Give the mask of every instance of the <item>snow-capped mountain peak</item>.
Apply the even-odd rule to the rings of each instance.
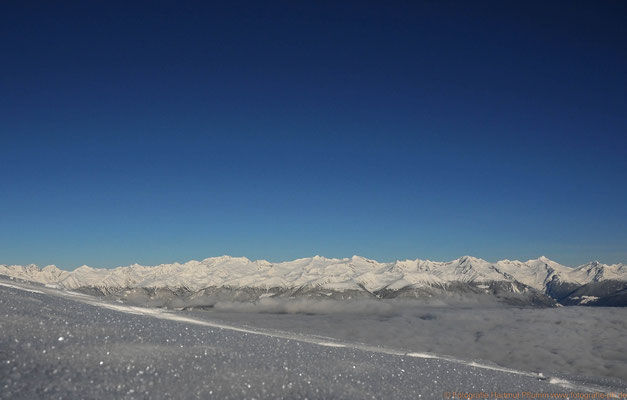
[[[457,283],[483,289],[494,282],[500,282],[515,291],[525,287],[545,293],[557,283],[580,286],[588,283],[608,280],[617,281],[627,281],[627,269],[624,264],[606,265],[596,261],[573,269],[553,261],[544,256],[524,262],[513,260],[502,260],[495,263],[467,255],[451,261],[443,262],[417,259],[384,263],[356,255],[349,258],[328,258],[317,256],[276,263],[263,260],[252,261],[245,257],[224,256],[207,258],[201,261],[192,260],[184,263],[163,264],[152,267],[137,264],[111,269],[94,268],[84,265],[72,271],[63,271],[52,265],[39,269],[36,265],[20,266],[0,266],[1,275],[72,289],[84,287],[100,288],[106,292],[124,289],[141,288],[164,288],[197,291],[209,288],[257,288],[267,290],[274,288],[297,290],[308,288],[328,289],[335,292],[352,291],[365,291],[373,295],[382,290],[400,290],[406,288],[437,288]]]

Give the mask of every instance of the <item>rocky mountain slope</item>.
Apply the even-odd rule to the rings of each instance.
[[[34,265],[22,266],[0,265],[0,275],[63,288],[151,303],[155,305],[174,305],[180,303],[185,306],[209,306],[219,300],[253,301],[267,297],[316,297],[340,299],[370,297],[375,298],[427,298],[437,296],[491,296],[508,303],[527,305],[594,305],[627,306],[627,266],[623,264],[606,265],[598,262],[589,263],[576,268],[567,267],[543,257],[525,262],[505,260],[494,263],[468,256],[447,262],[439,262],[419,259],[383,263],[357,256],[341,259],[318,256],[273,264],[264,260],[252,261],[243,257],[222,256],[184,263],[163,264],[151,267],[136,264],[112,269],[100,269],[83,266],[71,271],[61,270],[52,265],[41,268]]]

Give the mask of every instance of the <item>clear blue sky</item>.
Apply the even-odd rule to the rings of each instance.
[[[182,261],[226,254],[277,261],[319,254],[334,258],[357,254],[384,261],[409,258],[452,259],[467,254],[488,259],[527,259],[545,255],[570,266],[597,259],[605,263],[627,262],[627,1],[520,2],[326,2],[156,2],[49,2],[5,1],[0,6],[0,263],[110,266]]]

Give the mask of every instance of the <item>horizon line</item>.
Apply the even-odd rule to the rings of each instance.
[[[513,262],[527,263],[544,259],[553,262],[562,266],[574,269],[588,264],[597,263],[610,266],[615,265],[624,265],[625,263],[621,262],[609,264],[604,263],[598,260],[594,260],[574,266],[563,264],[559,262],[542,255],[525,261],[507,258],[494,261],[490,261],[486,259],[469,255],[468,254],[446,261],[419,258],[411,259],[396,259],[393,261],[381,261],[355,254],[349,257],[328,257],[317,254],[313,256],[303,257],[278,261],[271,261],[264,259],[254,259],[244,256],[235,256],[224,254],[223,255],[207,257],[202,259],[189,259],[186,261],[179,261],[165,262],[149,265],[142,264],[135,262],[125,265],[119,265],[111,267],[100,267],[83,264],[73,268],[64,266],[59,266],[53,263],[49,264],[41,265],[35,263],[17,264],[4,264],[0,263],[0,265],[11,266],[35,266],[41,269],[49,266],[53,266],[62,270],[72,271],[82,267],[87,267],[95,269],[104,269],[108,270],[133,266],[156,267],[155,266],[177,264],[181,265],[193,262],[202,262],[208,260],[223,258],[238,259],[245,259],[251,262],[265,262],[271,264],[278,264],[292,262],[301,260],[318,258],[322,259],[331,260],[346,261],[356,257],[382,264],[386,264],[409,261],[421,261],[439,263],[448,263],[460,260],[464,258],[468,258],[493,264],[506,261]]]

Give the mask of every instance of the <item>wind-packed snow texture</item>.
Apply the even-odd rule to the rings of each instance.
[[[441,398],[445,392],[478,392],[483,391],[548,393],[590,390],[625,391],[624,387],[611,380],[578,381],[508,370],[480,363],[474,364],[422,353],[408,352],[342,342],[320,337],[224,326],[206,319],[197,319],[188,313],[135,307],[107,302],[102,299],[45,288],[28,287],[21,291],[22,283],[0,285],[0,386],[0,397],[15,399],[50,398],[221,398],[286,398],[290,399],[373,398]]]
[[[428,297],[444,293],[458,293],[523,296],[522,304],[549,305],[553,298],[563,304],[608,305],[627,305],[627,266],[623,264],[606,265],[594,261],[576,268],[567,267],[543,257],[525,262],[505,260],[494,263],[468,256],[448,262],[438,262],[420,259],[382,263],[357,256],[351,258],[331,259],[318,256],[279,263],[222,256],[184,263],[164,264],[151,267],[136,265],[111,269],[99,269],[83,266],[71,272],[62,270],[52,265],[41,269],[34,265],[24,266],[0,266],[0,274],[66,289],[91,288],[105,294],[131,289],[165,289],[182,291],[186,294],[208,291],[200,295],[210,294],[224,297],[224,290],[247,289],[246,294],[230,294],[237,300],[256,300],[264,296],[330,296],[345,298],[357,296],[382,298],[399,297]]]

